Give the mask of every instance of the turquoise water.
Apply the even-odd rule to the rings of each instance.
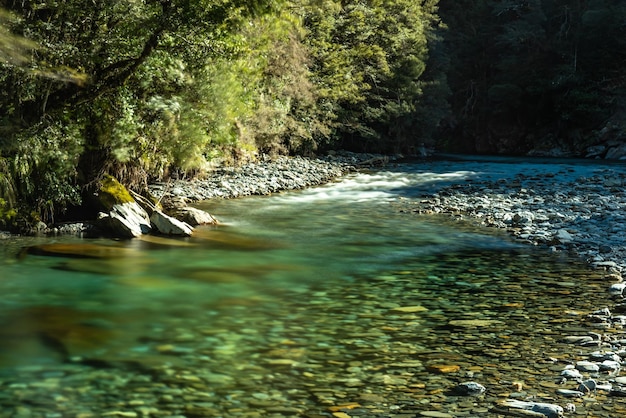
[[[0,271],[0,416],[86,416],[102,414],[125,416],[331,417],[334,412],[366,417],[434,410],[444,413],[485,416],[498,391],[509,390],[506,381],[524,381],[530,393],[545,393],[558,372],[541,362],[547,353],[571,361],[574,351],[559,342],[561,335],[586,332],[581,319],[586,311],[594,309],[604,291],[603,279],[572,259],[514,243],[504,233],[437,217],[419,216],[404,210],[410,199],[442,183],[467,180],[480,174],[474,169],[434,172],[435,167],[409,166],[386,172],[354,174],[336,183],[303,191],[198,204],[223,222],[219,227],[200,228],[191,239],[151,238],[129,241],[21,238],[5,242]],[[473,378],[490,387],[492,396],[468,404],[445,394],[458,382]],[[89,245],[86,258],[40,256],[22,249],[41,244],[68,244],[72,251]],[[453,326],[450,321],[485,320],[481,326]],[[450,374],[434,372],[433,364],[459,367]]]

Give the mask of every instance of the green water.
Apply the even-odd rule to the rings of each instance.
[[[560,341],[563,335],[585,334],[584,313],[605,306],[606,283],[601,277],[568,257],[512,243],[503,233],[436,217],[422,217],[402,210],[407,204],[391,191],[402,176],[391,173],[351,176],[340,183],[302,192],[200,204],[224,223],[220,227],[201,228],[193,238],[140,241],[81,240],[73,238],[17,239],[5,242],[0,274],[0,416],[99,416],[332,417],[334,413],[357,417],[414,416],[422,411],[438,411],[456,416],[484,416],[499,396],[512,392],[510,382],[522,381],[529,397],[554,393],[553,381],[563,367],[544,360],[550,355],[568,363],[580,353]],[[115,248],[114,258],[50,257],[23,253],[20,248],[49,243],[92,244]],[[456,383],[474,379],[489,388],[486,396],[468,401],[448,393]],[[441,375],[432,367],[453,366],[459,370]],[[454,321],[477,320],[480,326],[459,325]],[[602,401],[607,409],[620,400]],[[582,408],[594,412],[596,402]]]

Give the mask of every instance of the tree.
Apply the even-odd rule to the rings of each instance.
[[[72,0],[61,2],[50,0],[17,1],[3,0],[0,5],[21,18],[11,25],[12,32],[39,44],[28,66],[1,65],[0,79],[7,88],[0,98],[0,112],[2,116],[3,142],[0,146],[0,157],[8,163],[9,175],[19,198],[25,205],[48,217],[68,204],[80,202],[80,187],[96,180],[107,171],[116,174],[127,184],[140,184],[150,177],[159,177],[172,167],[195,169],[201,167],[209,156],[210,128],[204,121],[205,113],[196,111],[199,87],[206,84],[207,68],[212,61],[238,55],[238,27],[251,16],[270,12],[276,3],[272,1],[149,0],[145,1],[105,0]]]
[[[371,150],[398,150],[411,148],[419,138],[414,138],[414,132],[401,126],[410,126],[416,115],[416,109],[423,94],[423,87],[429,82],[423,79],[428,57],[428,45],[438,24],[436,12],[436,1],[352,1],[336,2],[328,0],[320,2],[311,2],[304,17],[304,24],[309,32],[308,41],[313,61],[312,68],[315,82],[320,88],[320,106],[326,109],[335,121],[338,136],[345,144]]]
[[[454,130],[444,132],[453,148],[467,151],[520,153],[543,147],[576,151],[582,149],[592,141],[594,131],[604,123],[623,96],[624,28],[625,5],[618,1],[600,1],[583,2],[568,0],[504,1],[470,2],[442,1],[440,10],[443,19],[450,28],[445,37],[445,43],[451,62],[448,80],[452,90],[451,107],[455,115]]]

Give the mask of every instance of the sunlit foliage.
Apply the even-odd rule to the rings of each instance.
[[[417,1],[247,0],[32,0],[26,1],[0,0],[0,24],[0,81],[5,87],[0,96],[0,187],[3,214],[15,208],[48,222],[69,205],[78,204],[96,181],[111,173],[127,185],[138,188],[152,180],[166,178],[172,171],[192,176],[221,161],[234,162],[255,158],[259,153],[280,154],[290,153],[309,154],[328,148],[349,146],[359,150],[408,151],[431,134],[444,113],[431,107],[446,95],[441,71],[427,71],[430,44],[436,42],[439,25],[435,0]]]

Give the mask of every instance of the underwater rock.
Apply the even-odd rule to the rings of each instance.
[[[483,385],[475,382],[471,381],[467,382],[461,383],[455,387],[454,392],[459,395],[464,396],[478,396],[482,394],[487,390]]]
[[[483,319],[469,319],[467,320],[455,320],[449,321],[448,325],[455,327],[469,328],[474,327],[488,327],[493,325],[502,324],[502,321],[497,320]]]
[[[560,418],[564,416],[564,411],[562,407],[558,405],[554,404],[534,402],[530,402],[511,399],[506,399],[508,400],[503,401],[500,405],[508,408],[519,409],[532,412],[543,415],[549,418]]]
[[[199,227],[195,229],[192,238],[192,242],[200,242],[210,244],[220,249],[229,250],[252,251],[263,251],[282,247],[274,242],[245,236],[225,230],[221,228],[216,229],[211,227],[206,226],[204,227]]]
[[[50,356],[60,356],[62,360],[67,360],[72,356],[79,356],[92,351],[103,346],[115,336],[115,327],[110,320],[102,318],[100,314],[78,310],[69,307],[53,306],[35,306],[16,310],[7,313],[6,318],[0,325],[0,353],[8,345],[20,346],[24,352],[32,347],[40,347],[48,351]]]
[[[51,256],[77,258],[84,258],[107,259],[132,256],[137,255],[135,251],[131,249],[118,246],[81,243],[54,243],[50,244],[42,244],[29,247],[25,250],[27,254],[47,256]]]
[[[427,366],[427,370],[442,374],[453,373],[460,371],[460,366],[453,364],[434,364]]]

